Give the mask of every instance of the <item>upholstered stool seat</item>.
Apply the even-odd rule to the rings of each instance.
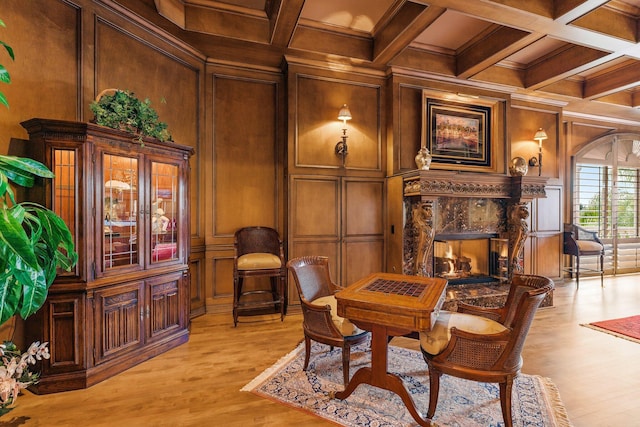
[[[434,325],[430,331],[424,331],[420,332],[420,345],[423,350],[432,355],[436,355],[442,352],[447,346],[451,338],[451,328],[455,327],[460,330],[467,332],[478,334],[495,334],[508,330],[505,326],[493,320],[484,317],[468,314],[445,311],[441,311],[438,316]]]
[[[269,253],[251,253],[243,255],[238,258],[237,265],[238,270],[248,270],[271,269],[276,269],[282,266],[281,260],[277,255]]]
[[[603,250],[604,246],[601,244],[597,242],[593,241],[581,240],[577,240],[576,242],[578,247],[581,252],[586,252],[593,251],[598,252]]]
[[[324,306],[329,305],[331,314],[331,318],[334,324],[343,336],[351,336],[360,334],[366,332],[359,328],[349,321],[349,320],[339,316],[337,313],[337,300],[334,295],[321,297],[316,299],[311,302],[313,305],[317,305]]]

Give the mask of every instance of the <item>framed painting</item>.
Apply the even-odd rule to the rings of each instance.
[[[492,161],[492,105],[486,105],[446,100],[434,98],[424,95],[423,132],[423,145],[428,148],[432,156],[432,164],[440,164],[447,168],[458,169],[493,169]]]

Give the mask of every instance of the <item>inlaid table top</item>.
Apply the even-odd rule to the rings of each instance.
[[[445,291],[447,283],[446,279],[388,273],[374,273],[340,291],[335,295],[338,302],[338,315],[357,322],[370,322],[396,328],[414,331],[429,330],[433,324],[446,297]]]
[[[346,399],[361,384],[368,384],[389,390],[399,395],[412,416],[422,426],[430,426],[432,422],[421,414],[400,378],[396,375],[387,371],[387,363],[388,337],[402,335],[412,331],[429,330],[434,324],[439,311],[445,299],[447,280],[440,278],[433,278],[387,273],[375,273],[360,280],[335,294],[337,301],[338,315],[347,318],[364,330],[371,331],[371,367],[361,367],[351,379],[344,391],[332,393],[333,398]]]

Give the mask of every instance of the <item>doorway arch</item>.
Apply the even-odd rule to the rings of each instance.
[[[615,133],[598,138],[587,144],[572,157],[572,194],[570,219],[573,223],[596,232],[605,246],[605,273],[610,274],[630,273],[640,271],[640,184],[640,133]],[[595,267],[596,260],[586,260],[594,264],[586,267]]]

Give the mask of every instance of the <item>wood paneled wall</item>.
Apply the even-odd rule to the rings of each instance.
[[[285,215],[284,167],[285,157],[283,104],[284,100],[283,78],[280,72],[246,70],[209,64],[207,73],[208,145],[207,158],[205,208],[208,226],[203,294],[208,312],[231,312],[233,289],[233,241],[235,230],[247,226],[268,226],[278,230],[282,238],[286,240]],[[249,281],[246,286],[257,286]]]
[[[345,286],[367,274],[384,269],[384,229],[385,225],[384,206],[384,164],[386,157],[383,131],[384,125],[384,76],[359,74],[354,72],[333,72],[291,63],[288,72],[289,139],[288,146],[288,258],[308,255],[328,255],[333,280]],[[343,123],[337,120],[338,111],[345,102],[349,106],[353,119],[347,122],[347,131],[349,152],[343,167],[341,158],[333,151],[342,134]],[[289,283],[289,301],[292,306],[299,303],[292,279]]]
[[[287,245],[287,257],[319,253],[330,257],[333,279],[345,285],[369,272],[387,269],[389,212],[401,212],[402,206],[387,206],[387,177],[415,169],[414,157],[422,142],[422,89],[477,95],[498,100],[503,107],[498,124],[501,130],[493,146],[501,149],[496,173],[506,173],[509,160],[515,156],[530,157],[537,153],[532,133],[542,126],[550,137],[544,145],[542,174],[550,179],[548,198],[534,205],[531,226],[538,243],[527,249],[538,271],[558,276],[561,260],[548,258],[559,246],[559,227],[568,213],[571,155],[590,141],[610,131],[639,131],[638,127],[614,120],[563,116],[562,106],[514,99],[508,94],[405,74],[398,69],[378,70],[326,63],[308,63],[291,55],[283,58],[283,68],[254,67],[246,64],[218,64],[148,22],[109,1],[77,0],[3,0],[1,14],[8,28],[0,30],[0,39],[15,48],[16,62],[3,59],[14,81],[0,88],[12,103],[9,111],[0,106],[0,152],[16,151],[21,144],[10,139],[27,139],[20,122],[35,117],[88,121],[93,117],[88,104],[105,88],[129,89],[141,98],[149,98],[177,142],[194,147],[196,154],[191,160],[191,298],[193,315],[212,310],[231,313],[233,233],[240,226],[260,224],[277,227]],[[343,103],[348,103],[354,118],[347,123],[349,152],[344,167],[333,149],[343,131],[336,114]],[[290,291],[290,302],[297,304],[297,295]]]
[[[530,235],[524,247],[524,273],[544,275],[558,281],[563,279],[563,270],[562,239],[564,207],[563,202],[564,188],[561,177],[564,172],[564,165],[561,154],[564,136],[561,131],[562,125],[562,110],[558,106],[515,100],[511,103],[510,116],[510,159],[521,156],[528,162],[531,157],[538,157],[539,144],[532,138],[540,127],[547,133],[548,139],[543,141],[542,150],[542,169],[530,166],[528,174],[540,174],[548,179],[546,198],[536,199],[530,203],[529,231]]]

